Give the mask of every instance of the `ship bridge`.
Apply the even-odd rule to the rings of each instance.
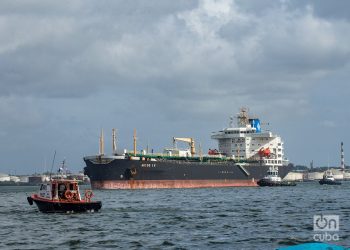
[[[213,132],[211,136],[212,139],[218,140],[218,144],[219,152],[221,152],[227,156],[239,160],[258,160],[267,165],[274,165],[279,166],[283,164],[284,151],[283,142],[280,136],[274,134],[270,131],[262,131],[260,125],[260,120],[256,118],[251,119],[246,112],[242,112],[236,117],[238,118],[237,127],[233,127],[232,117],[231,119],[229,127],[217,132]]]

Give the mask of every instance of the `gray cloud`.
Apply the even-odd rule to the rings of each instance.
[[[325,104],[318,95],[328,95],[332,88],[342,88],[341,94],[348,93],[349,88],[341,82],[348,82],[350,43],[348,14],[344,11],[346,2],[332,3],[331,9],[327,1],[181,1],[112,1],[68,1],[49,3],[33,0],[24,2],[20,1],[1,1],[0,7],[0,115],[4,118],[0,123],[1,137],[4,142],[17,141],[9,136],[17,129],[25,129],[27,141],[43,138],[37,144],[40,149],[49,140],[56,141],[79,166],[83,155],[95,150],[93,131],[105,126],[110,127],[117,125],[123,131],[142,123],[141,134],[152,134],[153,140],[160,149],[174,133],[185,133],[201,138],[203,146],[209,146],[209,132],[224,125],[227,117],[236,112],[240,106],[248,106],[255,114],[259,114],[276,123],[275,129],[279,130],[287,119],[304,120],[309,115],[318,121],[319,131],[331,121],[335,124],[338,120],[323,117],[322,109]],[[287,140],[299,134],[291,127],[281,129],[293,161],[305,162],[308,155],[294,142],[289,146]],[[335,109],[343,107],[332,97],[329,106]],[[121,132],[121,140],[128,144],[126,133]],[[79,148],[79,141],[84,141],[84,146],[77,150],[72,147]],[[2,147],[8,156],[14,152]],[[27,156],[34,155],[38,152],[33,149]],[[70,141],[72,145],[64,146],[64,141]],[[12,164],[7,159],[3,164]]]

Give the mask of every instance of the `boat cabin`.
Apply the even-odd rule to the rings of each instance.
[[[332,171],[328,170],[324,172],[323,179],[326,180],[334,181],[335,179],[333,175]]]
[[[267,171],[267,176],[264,177],[264,179],[269,179],[267,180],[279,182],[281,181],[281,179],[278,175],[278,168],[273,166],[270,166],[268,172]]]
[[[42,198],[52,200],[59,200],[76,201],[80,201],[81,199],[78,183],[76,180],[53,180],[49,182],[41,184],[38,194],[39,197]]]
[[[267,173],[268,176],[278,176],[278,169],[270,167]]]

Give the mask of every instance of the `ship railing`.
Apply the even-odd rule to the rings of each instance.
[[[183,164],[183,163],[190,164],[192,163],[195,164],[201,163],[206,164],[226,164],[230,162],[237,164],[258,164],[261,162],[258,160],[251,160],[243,159],[239,160],[228,157],[209,156],[209,155],[204,156],[200,157],[201,156],[190,157],[172,156],[160,154],[152,154],[154,155],[148,154],[145,155],[141,154],[136,154],[136,156],[133,155],[135,154],[127,154],[126,158],[133,159],[133,160],[137,159],[141,161],[171,161],[172,163]]]

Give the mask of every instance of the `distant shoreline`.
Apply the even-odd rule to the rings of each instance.
[[[31,183],[19,182],[3,181],[5,182],[0,182],[0,186],[37,186],[40,184],[38,183]]]
[[[0,182],[0,186],[38,186],[42,183],[35,183],[21,182],[5,181],[4,182]],[[80,182],[80,185],[90,185],[90,183],[82,182]]]

